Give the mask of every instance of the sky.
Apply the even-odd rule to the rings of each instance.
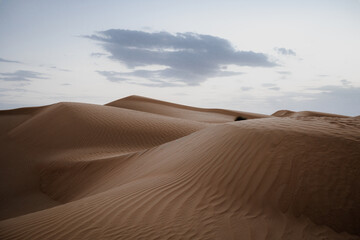
[[[65,0],[59,1],[37,0],[0,0],[0,109],[5,109],[52,104],[59,102],[79,102],[103,104],[131,95],[138,95],[192,106],[210,108],[221,108],[269,114],[281,109],[297,111],[311,110],[354,116],[360,116],[360,0],[323,0],[311,1],[279,0],[225,1],[206,0],[191,1],[155,0],[151,1],[93,0]]]

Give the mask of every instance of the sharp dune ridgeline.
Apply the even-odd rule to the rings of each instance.
[[[138,96],[131,96],[103,105],[64,102],[41,107],[27,108],[0,111],[0,239],[87,239],[236,239],[247,240],[270,239],[360,239],[360,118],[308,111],[298,112],[283,110],[267,115],[219,109],[205,109],[185,106]]]

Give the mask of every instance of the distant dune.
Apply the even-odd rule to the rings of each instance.
[[[300,112],[281,110],[270,116],[261,114],[219,109],[206,109],[190,107],[138,96],[131,96],[110,103],[105,106],[81,103],[59,103],[47,106],[0,111],[0,239],[202,239],[239,239],[243,240],[274,239],[360,239],[360,118],[308,111]]]

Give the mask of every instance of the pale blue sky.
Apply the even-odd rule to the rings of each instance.
[[[202,107],[226,108],[270,114],[279,109],[322,111],[350,115],[360,115],[360,0],[276,1],[255,0],[251,1],[159,1],[71,0],[56,1],[34,0],[1,0],[0,5],[0,109],[49,104],[61,101],[76,101],[101,104],[133,94]]]

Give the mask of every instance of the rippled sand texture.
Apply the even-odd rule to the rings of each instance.
[[[0,239],[202,239],[275,239],[360,239],[360,118],[313,112],[303,112],[279,111],[271,116],[227,110],[194,108],[136,96],[131,96],[103,106],[79,103],[60,103],[42,107],[0,111]],[[238,116],[248,120],[233,121]]]

